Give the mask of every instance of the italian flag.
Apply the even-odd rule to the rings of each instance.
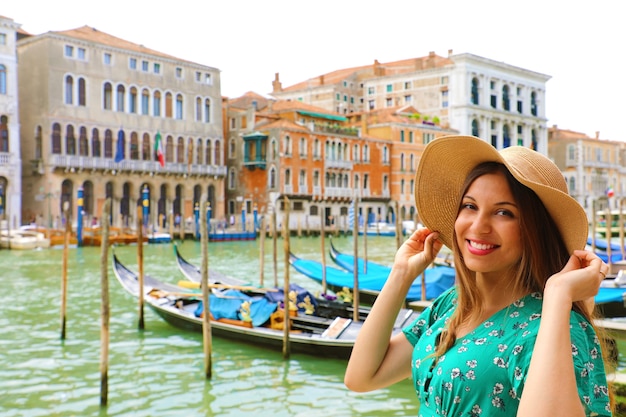
[[[157,132],[156,136],[155,141],[154,149],[158,160],[162,168],[163,166],[164,168],[165,159],[163,147],[162,138],[160,132]]]

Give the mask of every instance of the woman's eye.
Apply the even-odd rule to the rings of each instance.
[[[510,217],[514,217],[514,215],[511,211],[507,210],[498,210],[497,213],[499,215]]]
[[[475,204],[471,203],[463,203],[462,205],[462,209],[474,209],[476,208]]]

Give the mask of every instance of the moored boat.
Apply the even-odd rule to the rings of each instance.
[[[244,293],[228,291],[213,291],[209,304],[212,316],[211,325],[213,335],[241,341],[248,343],[276,348],[282,347],[284,334],[279,305],[266,297],[250,296]],[[340,316],[329,318],[307,313],[307,307],[303,306],[304,312],[299,310],[290,314],[290,328],[289,339],[292,352],[299,352],[326,357],[348,358],[363,322]],[[145,274],[143,291],[146,304],[162,318],[173,326],[192,331],[202,331],[203,326],[201,294],[192,292],[186,288],[162,282]],[[136,274],[121,264],[114,253],[113,258],[113,269],[117,279],[126,291],[137,298],[140,291]],[[403,309],[397,318],[394,333],[400,331],[401,327],[409,324],[418,315],[414,310]],[[227,312],[225,305],[232,307]],[[257,310],[260,314],[255,314],[253,310]]]

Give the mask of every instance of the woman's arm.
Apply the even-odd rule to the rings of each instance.
[[[550,278],[547,282],[544,294],[541,322],[518,412],[517,417],[556,416],[576,417],[585,415],[584,409],[578,394],[572,354],[570,330],[570,316],[573,302],[586,299],[595,295],[603,278],[600,269],[606,270],[601,260],[594,253],[583,251],[576,251],[562,271]]]
[[[402,333],[391,338],[394,323],[413,281],[431,263],[442,246],[441,242],[436,240],[439,235],[426,229],[420,229],[412,234],[397,251],[391,272],[381,292],[378,296],[358,336],[347,367],[344,382],[349,389],[361,392],[375,390],[392,384],[410,376],[411,370],[410,363],[413,347]]]

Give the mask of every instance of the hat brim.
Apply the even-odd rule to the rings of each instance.
[[[417,212],[421,221],[428,229],[439,232],[441,241],[449,248],[453,249],[454,224],[458,213],[460,193],[467,176],[478,164],[485,162],[501,162],[517,180],[535,192],[556,224],[570,253],[577,249],[585,249],[588,233],[588,220],[585,212],[578,202],[568,194],[564,179],[560,177],[563,183],[562,188],[565,192],[551,186],[527,179],[543,174],[542,169],[547,163],[554,165],[551,161],[541,154],[519,146],[513,146],[499,152],[490,144],[474,136],[447,136],[436,139],[427,145],[422,155],[417,169],[414,194]]]

